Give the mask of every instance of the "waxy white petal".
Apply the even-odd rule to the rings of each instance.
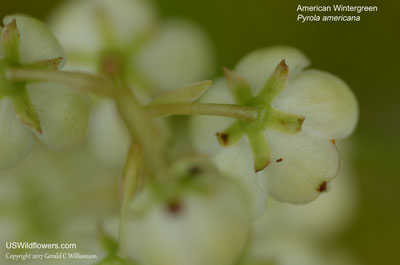
[[[270,196],[280,201],[298,204],[304,204],[316,199],[321,192],[325,191],[327,183],[337,175],[339,167],[339,154],[334,144],[327,138],[317,131],[304,125],[302,131],[294,135],[285,135],[275,131],[269,130],[266,133],[271,150],[272,157],[271,163],[264,171],[266,175],[266,186]]]
[[[92,112],[89,132],[88,137],[88,142],[89,146],[99,160],[104,164],[112,166],[118,165],[119,167],[123,164],[129,148],[130,147],[131,139],[128,131],[120,117],[114,104],[110,101],[103,101],[96,105]]]
[[[303,69],[309,65],[309,60],[302,52],[295,48],[286,46],[274,46],[276,47],[271,47],[260,49],[250,53],[239,61],[234,70],[238,74],[246,80],[250,85],[255,96],[265,84],[280,62],[284,59],[289,68],[289,78],[290,78],[296,75]]]
[[[33,137],[30,131],[22,125],[22,124],[16,116],[13,106],[9,98],[5,98],[0,101],[0,168],[9,168],[14,166],[24,159],[29,152],[33,143]]]
[[[172,20],[166,22],[154,37],[134,59],[134,63],[138,72],[144,76],[156,89],[166,90],[178,87],[194,82],[200,81],[206,78],[211,74],[213,69],[212,48],[206,35],[197,26],[181,20]]]
[[[250,222],[247,202],[242,193],[234,183],[226,180],[221,183],[216,175],[215,182],[217,189],[203,194],[195,191],[188,191],[180,198],[181,208],[178,212],[170,213],[165,202],[154,206],[146,212],[144,216],[139,216],[135,219],[128,220],[125,229],[125,242],[123,249],[130,256],[144,265],[225,265],[233,264],[245,245]],[[140,197],[136,197],[136,202],[144,201]],[[135,210],[135,200],[131,209]]]
[[[304,205],[295,205],[277,202],[270,198],[267,202],[268,208],[264,216],[259,219],[260,223],[257,231],[264,231],[266,236],[276,233],[276,229],[283,231],[296,237],[304,237],[320,239],[324,239],[331,238],[343,231],[354,218],[357,211],[358,201],[358,190],[355,183],[354,176],[347,171],[343,171],[341,167],[339,175],[330,182],[329,189],[316,200]]]
[[[59,43],[47,25],[39,20],[29,16],[18,14],[14,15],[10,15],[6,16],[3,20],[4,24],[10,23],[14,18],[16,19],[17,27],[20,34],[20,45],[19,50],[21,63],[32,63],[41,60],[51,59],[59,57],[64,57],[63,51]]]
[[[246,190],[250,200],[251,210],[253,218],[259,217],[264,212],[267,193],[263,183],[266,175],[262,172],[255,173],[254,168],[253,155],[245,135],[241,140],[233,145],[228,147],[222,147],[216,154],[211,157],[211,159],[219,170],[237,181]]]
[[[291,113],[298,114],[305,116],[304,126],[309,126],[321,132],[331,139],[340,139],[345,137],[352,133],[357,123],[358,117],[358,105],[356,97],[344,81],[337,77],[329,73],[316,70],[307,70],[298,75],[291,80],[287,86],[277,97],[273,102],[273,105],[280,110]]]
[[[56,150],[61,150],[72,149],[82,142],[86,134],[89,116],[89,101],[86,93],[75,90],[58,83],[49,82],[43,83],[28,84],[27,87],[30,98],[38,114],[42,130],[41,134],[35,132],[35,135],[50,148]]]

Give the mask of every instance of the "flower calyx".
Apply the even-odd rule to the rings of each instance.
[[[64,59],[61,57],[50,59],[37,61],[32,63],[21,63],[20,58],[20,35],[15,18],[11,22],[5,25],[1,32],[1,36],[0,43],[3,49],[3,55],[0,59],[0,98],[9,97],[12,102],[18,118],[25,126],[41,134],[42,130],[38,115],[26,90],[26,82],[11,82],[6,78],[7,70],[19,68],[31,69],[50,70],[57,70]]]
[[[240,140],[244,133],[246,134],[253,152],[254,160],[254,170],[257,172],[262,170],[270,164],[271,156],[268,143],[264,135],[264,130],[269,129],[276,130],[286,134],[295,134],[301,130],[305,117],[300,115],[296,115],[280,111],[272,106],[272,102],[279,93],[283,90],[286,85],[288,77],[288,67],[283,59],[278,65],[258,94],[253,97],[251,86],[241,76],[226,68],[224,69],[225,75],[229,89],[236,103],[240,105],[252,107],[256,109],[258,114],[256,119],[250,122],[240,121],[236,121],[224,131],[217,133],[218,142],[223,146],[228,146],[233,144]]]

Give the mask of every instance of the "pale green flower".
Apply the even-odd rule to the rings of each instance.
[[[150,1],[142,0],[84,0],[82,1],[68,1],[62,5],[54,12],[51,21],[55,33],[69,57],[65,68],[95,72],[106,66],[111,68],[116,65],[121,66],[126,80],[132,88],[135,95],[142,104],[148,103],[151,98],[168,89],[180,87],[192,82],[203,80],[213,71],[213,55],[211,46],[205,33],[195,25],[184,20],[172,19],[162,22],[158,21],[156,12]],[[92,116],[88,140],[93,151],[100,160],[112,166],[119,165],[123,162],[129,142],[124,126],[120,121],[113,108],[106,103],[95,107],[95,112]],[[115,139],[111,143],[108,139]]]
[[[172,167],[171,173],[174,178],[155,186],[149,187],[141,192],[131,204],[124,229],[122,251],[143,265],[204,265],[232,265],[244,247],[251,222],[247,199],[245,195],[237,184],[227,178],[221,176],[210,164],[200,160],[180,161]]]
[[[70,149],[76,146],[83,140],[87,128],[89,111],[88,106],[88,100],[86,94],[72,89],[61,84],[52,82],[42,83],[18,82],[11,82],[6,79],[5,75],[8,69],[21,67],[35,69],[57,70],[62,63],[64,54],[56,39],[46,25],[36,19],[23,15],[11,15],[4,18],[5,27],[2,29],[0,63],[0,168],[6,168],[14,166],[28,154],[35,136],[51,149],[58,150]]]
[[[113,67],[113,63],[120,64],[127,80],[133,85],[151,92],[169,89],[206,78],[213,71],[213,56],[211,46],[207,37],[197,26],[183,20],[168,20],[164,23],[158,21],[155,10],[150,1],[140,0],[85,0],[83,1],[69,1],[58,9],[53,15],[51,22],[55,32],[70,59],[67,63],[67,67],[96,71],[105,67]]]
[[[216,153],[217,163],[229,172],[239,174],[239,164],[243,165],[241,178],[254,178],[248,160],[253,158],[254,170],[263,173],[264,186],[271,196],[281,201],[299,204],[310,202],[326,189],[326,184],[336,176],[339,168],[339,157],[334,141],[348,136],[354,129],[358,119],[358,105],[354,94],[342,80],[328,73],[317,70],[304,70],[309,64],[308,59],[297,49],[289,47],[273,47],[255,51],[244,57],[235,68],[234,72],[226,71],[227,81],[223,81],[210,88],[202,100],[204,102],[214,102],[233,103],[255,107],[259,112],[257,120],[251,123],[235,122],[226,118],[192,117],[193,142],[201,153]],[[217,132],[220,144],[228,147],[217,147],[215,136]],[[244,133],[248,137],[241,137]]]

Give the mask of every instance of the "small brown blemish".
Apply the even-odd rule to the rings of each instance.
[[[322,192],[326,191],[327,187],[327,182],[325,181],[321,183],[317,190],[318,192]]]
[[[219,133],[219,132],[215,135],[217,135],[217,137],[221,139],[224,145],[228,145],[228,134],[226,133]]]
[[[201,173],[202,171],[202,170],[199,166],[195,165],[191,167],[190,167],[188,171],[189,171],[190,175],[197,175]]]
[[[335,139],[331,139],[330,141],[334,146],[335,144]]]
[[[283,160],[283,158],[280,158],[275,161],[277,162],[282,162]]]
[[[167,203],[166,208],[167,212],[170,214],[175,216],[175,215],[179,214],[182,210],[182,206],[181,202],[177,199],[174,199]]]

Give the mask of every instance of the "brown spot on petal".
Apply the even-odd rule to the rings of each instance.
[[[335,145],[335,139],[331,139],[331,141],[330,139],[331,143]]]
[[[228,145],[228,134],[226,133],[219,133],[219,131],[216,135],[220,140],[221,138],[221,140],[224,145]]]
[[[321,183],[317,190],[317,191],[321,193],[322,192],[326,191],[327,187],[327,182],[325,181]]]
[[[302,117],[297,120],[297,121],[300,127],[302,126],[305,120],[305,117]]]
[[[168,203],[166,207],[167,212],[171,215],[175,216],[181,212],[183,208],[181,203],[178,199],[174,199],[169,202]]]
[[[275,161],[277,162],[282,162],[283,160],[283,158],[280,158]]]
[[[202,171],[202,170],[199,166],[195,165],[191,167],[190,166],[189,171],[190,175],[197,175],[203,172]]]

